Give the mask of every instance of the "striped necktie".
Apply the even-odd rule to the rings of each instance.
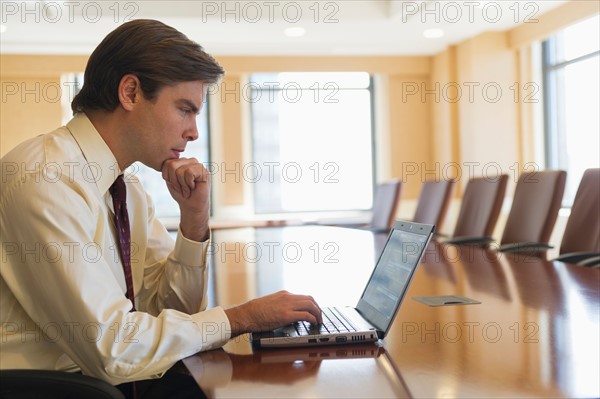
[[[109,190],[112,197],[115,216],[115,223],[117,232],[119,249],[126,282],[127,290],[126,297],[131,300],[133,307],[131,311],[136,311],[135,306],[130,255],[131,241],[129,219],[126,204],[126,186],[124,180],[123,175],[119,175]]]

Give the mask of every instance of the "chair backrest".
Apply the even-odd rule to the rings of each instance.
[[[382,229],[391,229],[393,226],[401,192],[401,180],[392,180],[378,185],[375,192],[373,204],[372,218],[369,225],[371,228]]]
[[[501,241],[502,245],[518,243],[542,243],[547,244],[555,224],[562,201],[566,179],[566,172],[558,170],[547,170],[522,173],[517,183],[511,207]]]
[[[571,209],[571,213],[567,222],[560,248],[560,254],[579,252],[600,252],[600,168],[586,170],[582,178]]]
[[[2,370],[0,373],[0,398],[22,399],[41,398],[75,398],[98,399],[126,399],[120,390],[104,381],[77,373],[71,373],[58,371],[44,370]]]
[[[494,178],[485,177],[473,178],[469,181],[465,189],[462,200],[458,218],[453,235],[455,237],[491,237],[501,209],[506,189],[508,179],[508,175],[501,175]]]
[[[413,221],[418,223],[435,224],[438,231],[444,221],[450,202],[455,184],[454,180],[430,180],[423,183]]]

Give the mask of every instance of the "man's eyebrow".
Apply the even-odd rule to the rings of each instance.
[[[198,114],[200,111],[199,107],[194,104],[191,100],[187,99],[180,99],[176,101],[178,102],[176,103],[183,104],[184,104],[191,109],[194,113]]]

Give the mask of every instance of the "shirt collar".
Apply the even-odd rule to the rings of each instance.
[[[85,113],[77,113],[67,124],[67,127],[78,144],[89,166],[89,171],[93,176],[101,196],[105,194],[118,176],[122,172],[114,155],[106,143],[91,122]]]

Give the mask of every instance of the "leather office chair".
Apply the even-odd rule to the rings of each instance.
[[[0,375],[0,399],[35,399],[39,398],[66,399],[82,398],[89,399],[124,399],[124,395],[115,387],[104,381],[77,373],[73,373],[45,370],[1,370]]]
[[[492,235],[501,209],[506,189],[508,179],[508,175],[501,175],[493,179],[485,177],[473,178],[469,181],[465,189],[462,200],[458,218],[452,239],[445,241],[446,243],[456,245],[466,244],[485,245],[493,241]]]
[[[413,221],[418,223],[433,224],[440,228],[444,221],[448,209],[455,185],[455,181],[451,180],[441,180],[437,181],[431,180],[423,183]]]
[[[376,232],[388,232],[393,226],[398,207],[401,191],[402,184],[400,180],[393,180],[379,184],[376,189],[373,202],[372,217],[370,223],[363,228]]]
[[[582,178],[577,191],[566,226],[560,246],[560,255],[556,260],[564,262],[579,264],[585,266],[600,266],[600,168],[586,170]]]
[[[566,180],[566,172],[557,170],[546,170],[526,173],[522,173],[517,183],[510,211],[498,250],[502,252],[515,252],[539,255],[552,248],[548,243],[561,206]]]
[[[333,223],[326,220],[317,221],[316,224],[323,225],[362,229],[371,231],[375,233],[388,233],[391,229],[395,221],[395,217],[398,208],[402,185],[401,180],[391,180],[384,183],[378,184],[374,194],[371,220],[367,223],[355,223],[339,222]]]

